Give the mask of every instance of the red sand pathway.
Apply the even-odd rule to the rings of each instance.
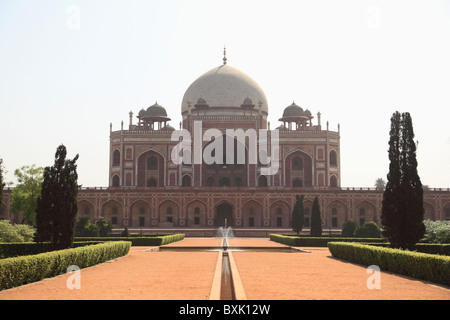
[[[245,252],[234,252],[233,254],[247,298],[253,300],[318,299],[437,299],[450,300],[450,288],[436,285],[405,277],[383,272],[381,274],[381,289],[369,290],[366,285],[369,275],[364,267],[345,262],[332,258],[327,248],[303,248],[311,253]],[[128,256],[81,270],[81,289],[68,290],[66,283],[69,275],[63,275],[20,287],[0,292],[0,300],[27,299],[41,300],[54,299],[72,299],[95,300],[121,299],[200,300],[209,298],[218,252],[150,252],[148,247],[132,247]],[[215,246],[220,244],[220,239],[187,238],[171,245],[179,246]],[[281,246],[266,239],[239,239],[230,239],[230,246]]]

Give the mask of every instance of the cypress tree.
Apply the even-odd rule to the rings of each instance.
[[[67,151],[65,145],[60,145],[57,149],[55,156],[55,161],[53,167],[46,167],[44,173],[44,179],[41,196],[38,201],[37,218],[37,241],[52,241],[54,249],[62,249],[71,247],[73,243],[74,230],[78,208],[77,196],[79,187],[77,181],[78,179],[76,162],[78,159],[78,155],[72,160],[66,159]]]
[[[320,211],[320,207],[317,195],[314,200],[312,209],[311,218],[311,227],[310,232],[311,236],[318,237],[322,236],[322,223]]]
[[[417,171],[416,146],[414,139],[414,134],[411,116],[408,112],[402,115],[402,172],[403,176],[400,185],[400,210],[402,210],[403,222],[401,248],[412,250],[417,242],[422,239],[425,233],[425,227],[423,223],[424,208],[423,205],[423,189],[421,181]]]
[[[291,224],[294,232],[296,232],[298,236],[299,235],[303,227],[304,223],[304,207],[303,202],[304,196],[302,195],[301,197],[297,195],[296,198],[296,202],[293,209],[292,214],[292,220]]]
[[[53,238],[53,227],[54,225],[52,217],[54,216],[53,210],[54,212],[53,198],[56,197],[55,192],[53,181],[53,167],[46,167],[44,170],[44,179],[42,185],[41,194],[38,198],[36,212],[36,242],[52,242]]]
[[[416,147],[414,140],[414,135],[411,118],[409,113],[403,113],[395,112],[391,119],[391,126],[389,146],[389,157],[390,163],[387,183],[383,196],[381,221],[383,226],[383,235],[389,239],[392,247],[396,248],[413,249],[416,243],[423,237],[425,230],[423,223],[423,190],[421,182],[417,172]]]
[[[384,236],[388,238],[394,247],[398,247],[397,244],[400,240],[398,238],[400,234],[400,229],[399,231],[400,223],[396,220],[400,220],[398,209],[399,209],[400,189],[401,174],[400,167],[400,128],[401,116],[399,112],[395,112],[391,118],[391,124],[389,146],[388,155],[390,162],[385,190],[383,194],[381,220],[382,224],[384,227],[382,232]]]

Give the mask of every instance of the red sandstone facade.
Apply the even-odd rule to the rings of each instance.
[[[267,156],[278,153],[279,167],[276,174],[266,175],[261,173],[268,165],[261,161],[250,164],[251,143],[249,138],[244,144],[244,148],[240,149],[239,141],[233,142],[234,158],[229,156],[225,147],[223,162],[218,164],[195,163],[193,149],[183,155],[191,161],[176,165],[172,160],[172,150],[180,142],[171,138],[175,129],[167,123],[171,121],[164,108],[157,104],[139,112],[134,125],[133,112],[129,113],[129,126],[116,131],[110,130],[109,188],[82,188],[79,193],[79,216],[89,216],[93,222],[104,216],[115,228],[152,229],[178,228],[189,229],[215,228],[225,222],[238,229],[289,228],[291,213],[296,195],[305,195],[305,224],[308,228],[313,199],[318,195],[324,228],[340,229],[345,221],[351,219],[360,224],[369,221],[380,223],[383,189],[355,189],[341,188],[340,151],[340,131],[330,131],[328,125],[322,128],[320,112],[315,120],[309,110],[304,110],[294,103],[285,108],[279,120],[282,124],[273,131],[267,121],[268,107],[263,91],[252,79],[238,70],[228,66],[224,59],[224,65],[213,69],[196,80],[187,90],[182,103],[182,121],[179,126],[187,131],[195,138],[195,124],[201,123],[203,133],[208,129],[218,129],[225,138],[227,129],[254,129],[260,139],[260,129],[267,130],[268,141],[277,129],[279,137],[279,145],[268,144]],[[450,189],[424,191],[425,219],[440,220],[450,220]],[[6,190],[0,213],[0,218],[16,220],[10,212],[10,190]],[[236,161],[238,153],[244,151],[245,164],[240,164]],[[205,153],[212,141],[201,141],[201,150]]]

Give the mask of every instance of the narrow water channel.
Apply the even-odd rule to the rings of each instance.
[[[221,283],[221,287],[220,300],[235,300],[234,291],[232,280],[231,267],[230,269],[229,257],[227,252],[223,252],[222,266]]]

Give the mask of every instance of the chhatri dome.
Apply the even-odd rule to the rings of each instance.
[[[247,105],[249,101],[253,102],[255,111],[259,111],[260,107],[262,113],[267,115],[268,111],[268,105],[266,97],[262,89],[255,80],[243,72],[227,64],[227,60],[225,56],[223,65],[212,69],[202,75],[192,83],[185,93],[182,102],[182,114],[188,113],[189,108],[193,108],[201,103],[208,106],[208,114],[230,114],[240,113],[243,105]],[[236,108],[236,110],[229,109]]]

